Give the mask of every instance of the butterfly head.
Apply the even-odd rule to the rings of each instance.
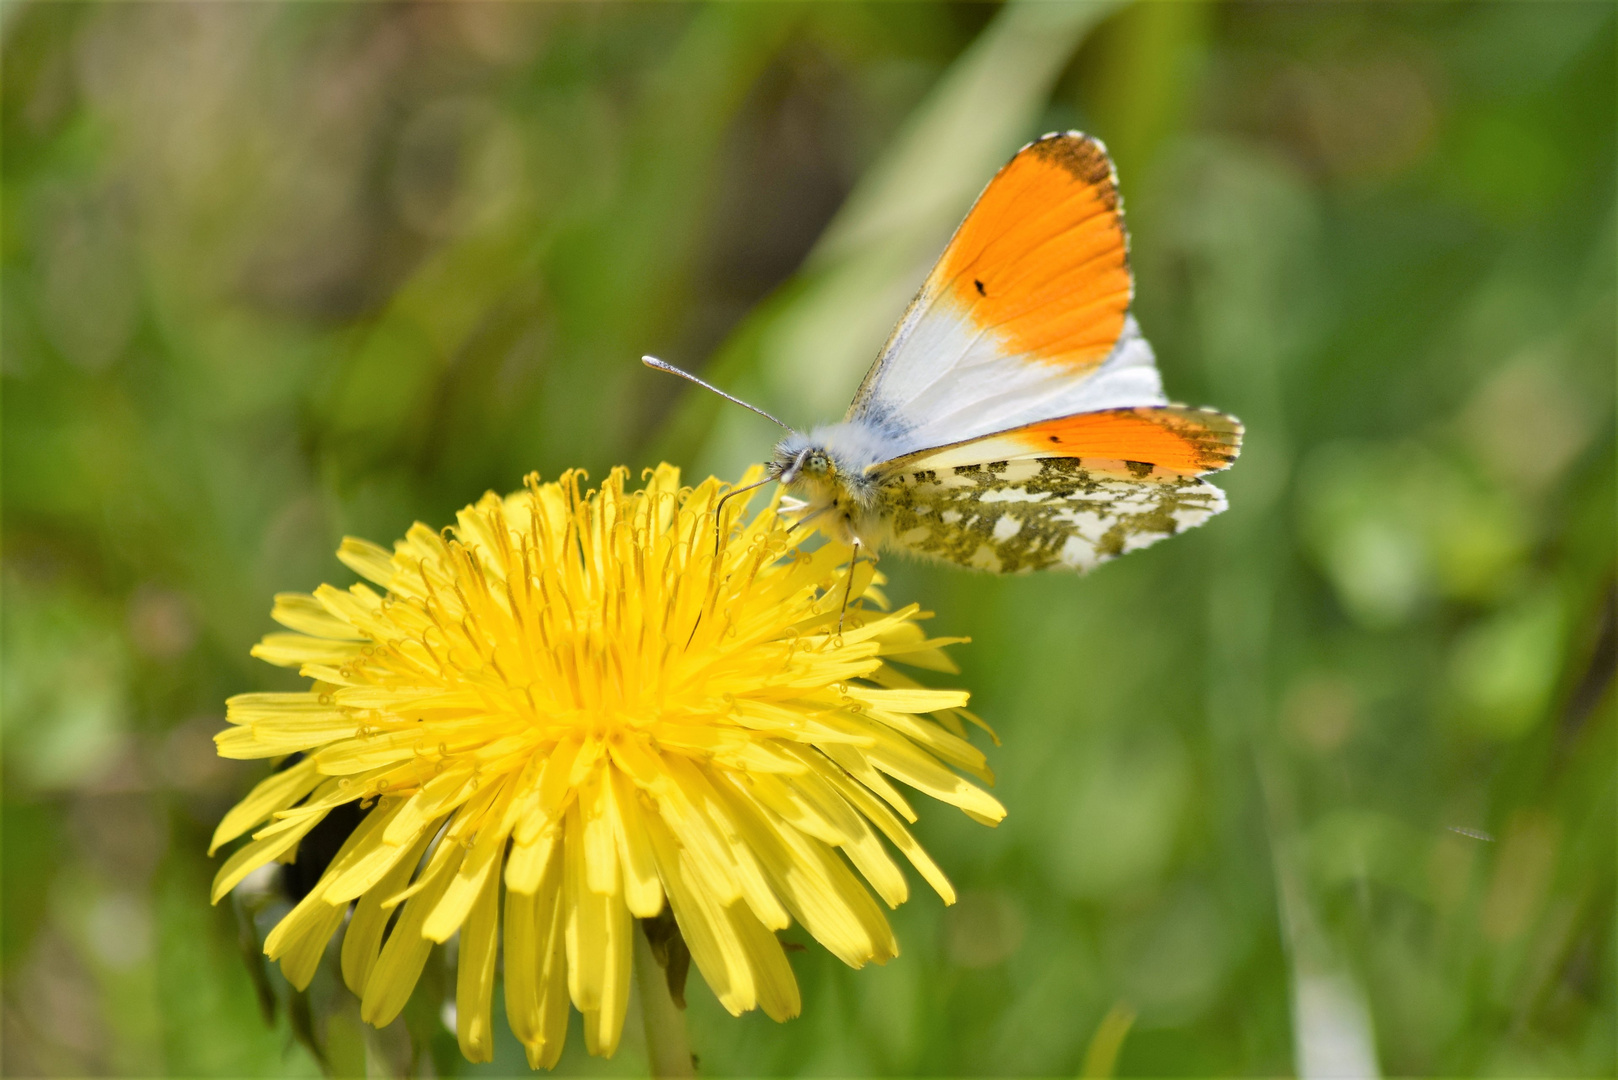
[[[800,485],[813,487],[826,482],[837,474],[837,466],[830,454],[822,447],[810,445],[799,447],[791,447],[786,444],[795,441],[790,438],[777,447],[776,454],[769,467],[771,474],[789,488]]]
[[[818,428],[806,434],[794,432],[777,444],[768,472],[802,500],[800,523],[813,524],[838,541],[849,542],[856,537],[874,543],[876,484],[870,468],[888,457],[879,434],[862,425],[845,423]]]
[[[807,433],[793,432],[777,444],[769,469],[772,476],[791,488],[800,485],[811,490],[831,487],[861,489],[870,484],[869,475],[874,466],[892,456],[881,432],[866,424],[846,422],[818,427]]]

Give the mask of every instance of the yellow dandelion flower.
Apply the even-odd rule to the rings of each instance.
[[[554,1065],[564,1045],[569,1001],[582,1013],[589,1052],[614,1053],[627,1009],[635,918],[657,917],[667,903],[700,974],[732,1014],[758,1007],[779,1021],[800,1011],[799,990],[776,933],[795,921],[852,967],[895,957],[899,945],[867,886],[891,907],[907,899],[907,882],[878,833],[949,903],[952,886],[904,825],[917,817],[894,779],[994,824],[1005,814],[999,802],[948,767],[990,780],[982,754],[964,738],[966,692],[924,689],[889,662],[954,671],[914,605],[890,613],[860,606],[862,594],[879,601],[868,562],[849,580],[838,545],[808,552],[773,504],[742,525],[738,498],[723,508],[727,527],[716,545],[715,513],[725,486],[712,478],[692,490],[665,464],[634,492],[619,469],[597,490],[581,491],[581,473],[467,506],[443,535],[417,523],[392,551],[347,538],[338,557],[372,584],[277,596],[273,616],[293,633],[268,634],[253,654],[315,680],[309,691],[234,696],[217,750],[228,758],[303,757],[262,782],[219,823],[213,848],[252,831],[214,880],[216,902],[260,865],[283,860],[332,808],[355,801],[368,810],[311,891],[269,933],[264,949],[302,989],[353,903],[341,946],[341,972],[370,1024],[386,1025],[400,1013],[433,947],[459,932],[456,1013],[460,1046],[469,1060],[489,1060],[496,951],[503,937],[505,1007],[533,1067]],[[839,634],[845,590],[855,604]]]

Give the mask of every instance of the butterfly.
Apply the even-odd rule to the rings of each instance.
[[[788,427],[761,480],[785,484],[798,518],[859,552],[889,549],[994,573],[1019,573],[1048,568],[1086,569],[1202,523],[1227,507],[1224,493],[1202,476],[1227,468],[1239,453],[1243,427],[1232,415],[1168,402],[1152,352],[1131,313],[1133,282],[1116,172],[1102,142],[1080,132],[1046,135],[1021,149],[981,193],[866,375],[843,421],[801,433]],[[685,377],[780,423],[769,414],[650,356],[645,364]]]

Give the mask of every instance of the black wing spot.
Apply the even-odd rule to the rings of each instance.
[[[982,296],[986,296],[986,291],[983,282],[978,279],[974,279],[974,284],[981,297]]]
[[[1056,435],[1049,435],[1049,441],[1053,443],[1060,443],[1060,438]]]

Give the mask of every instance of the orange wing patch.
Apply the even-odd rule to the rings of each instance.
[[[995,176],[957,232],[934,273],[933,289],[967,309],[977,326],[995,332],[1011,351],[1083,372],[1102,363],[1120,336],[1133,291],[1127,259],[1127,239],[1111,164],[1100,142],[1079,134],[1064,134],[1045,137],[1024,149]]]
[[[1191,475],[1224,469],[1233,462],[1239,450],[1243,428],[1235,418],[1216,411],[1175,406],[1120,409],[1083,413],[1034,424],[1005,433],[1025,446],[1029,454],[1119,461],[1149,465],[1171,472]]]

